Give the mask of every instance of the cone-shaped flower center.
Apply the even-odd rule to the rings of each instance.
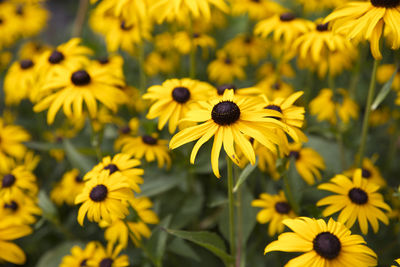
[[[54,50],[48,59],[48,61],[52,64],[57,64],[64,60],[65,57],[64,56],[62,53],[56,50]]]
[[[291,209],[290,205],[286,202],[284,201],[280,201],[282,202],[278,202],[275,204],[275,208],[276,212],[280,213],[281,214],[287,214],[289,213]]]
[[[8,174],[4,176],[2,182],[2,187],[5,188],[10,187],[14,184],[16,180],[15,176],[11,174]]]
[[[173,89],[172,94],[173,99],[177,102],[182,104],[187,102],[190,98],[190,91],[185,87],[177,87]]]
[[[363,178],[367,178],[367,179],[371,177],[372,175],[370,171],[368,169],[362,168],[362,176]]]
[[[288,13],[284,13],[280,15],[280,20],[283,21],[288,22],[286,21],[291,21],[295,19],[295,15],[293,13],[287,12]]]
[[[28,59],[24,60],[21,60],[20,63],[19,61],[21,69],[28,69],[32,68],[34,64],[32,60]]]
[[[119,171],[119,168],[114,164],[110,164],[106,166],[102,169],[107,170],[109,170],[110,174],[110,175],[117,171]]]
[[[110,258],[106,258],[104,259],[100,262],[99,267],[112,267],[113,260]]]
[[[215,123],[216,123],[222,126],[229,125],[237,121],[240,117],[240,110],[238,106],[233,102],[229,101],[224,101],[217,104],[213,107],[211,116]]]
[[[91,192],[90,193],[90,199],[95,202],[100,202],[107,198],[108,191],[107,187],[101,184],[92,188]]]
[[[220,85],[217,89],[218,96],[219,95],[223,95],[224,91],[228,89],[229,91],[229,89],[233,89],[234,91],[236,90],[236,86],[232,84],[222,84],[224,85]]]
[[[124,21],[120,24],[120,28],[125,31],[128,31],[132,29],[133,27],[133,25],[127,25],[125,21]]]
[[[79,175],[78,174],[75,178],[75,181],[78,183],[82,183],[83,181],[83,177]]]
[[[91,78],[89,74],[84,70],[80,70],[73,73],[71,77],[71,81],[72,81],[74,85],[78,86],[82,86],[87,85],[91,82]]]
[[[339,254],[341,249],[341,243],[339,239],[333,234],[329,232],[323,232],[319,234],[318,234],[313,241],[313,247],[316,252],[321,256],[327,259],[332,259],[336,258]]]
[[[326,24],[318,24],[316,27],[317,31],[324,32],[324,31],[328,31],[328,23],[324,23]]]
[[[17,211],[19,207],[17,203],[14,201],[12,201],[9,203],[4,204],[4,208],[12,210],[13,212]]]
[[[289,157],[293,157],[296,161],[297,160],[300,158],[300,154],[299,151],[290,151]]]
[[[142,141],[146,144],[150,145],[154,145],[157,144],[157,139],[147,135],[143,135],[145,136],[142,136]]]
[[[376,7],[393,8],[398,7],[400,4],[400,0],[371,0],[371,4]]]
[[[361,205],[362,205],[368,202],[368,194],[363,190],[359,188],[352,188],[348,193],[348,195],[351,201],[356,204]]]

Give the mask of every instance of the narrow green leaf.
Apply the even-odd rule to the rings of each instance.
[[[175,236],[192,242],[208,250],[220,258],[223,262],[227,264],[233,262],[234,259],[226,252],[226,248],[223,240],[219,236],[214,233],[203,231],[193,232],[168,229],[164,229],[169,233]]]
[[[165,252],[168,234],[164,231],[162,230],[170,225],[172,217],[173,216],[169,215],[163,219],[159,224],[155,230],[154,229],[151,236],[145,245],[146,246],[146,250],[148,253],[147,255],[151,261],[152,261],[155,266],[161,266],[162,259]]]
[[[174,238],[174,240],[169,244],[168,249],[170,251],[178,255],[192,259],[199,262],[201,261],[200,257],[197,254],[183,239],[178,238]]]
[[[141,193],[137,196],[142,196],[151,197],[165,192],[179,185],[182,180],[178,177],[174,175],[169,176],[153,177],[144,180],[146,181],[144,183],[141,187]]]
[[[372,110],[376,110],[381,103],[382,103],[389,93],[393,82],[396,75],[397,75],[397,71],[398,67],[396,67],[396,71],[392,74],[391,78],[385,83],[380,91],[376,97],[372,105]]]
[[[93,161],[88,157],[83,156],[73,145],[69,140],[65,139],[64,139],[63,143],[67,158],[73,166],[79,169],[82,173],[86,173],[90,171],[94,165],[95,165]]]
[[[43,212],[43,217],[48,218],[52,218],[57,217],[57,209],[44,190],[40,190],[38,196],[38,204],[39,206]]]
[[[258,161],[255,161],[257,162],[253,165],[252,165],[249,163],[243,170],[239,176],[239,178],[235,186],[234,187],[233,192],[236,192],[239,188],[247,179],[250,175],[255,169],[257,167]]]
[[[54,149],[64,149],[64,147],[60,144],[50,143],[42,142],[38,142],[30,141],[28,142],[24,142],[25,146],[31,149],[41,151],[48,151]]]

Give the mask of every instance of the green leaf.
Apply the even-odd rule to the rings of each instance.
[[[290,204],[294,211],[298,214],[299,214],[299,208],[300,210],[299,203],[302,203],[301,202],[304,184],[296,168],[295,161],[296,160],[292,157],[291,156],[289,167],[287,173],[286,172],[287,177],[284,177],[284,181],[285,185],[284,190]]]
[[[149,177],[145,178],[144,184],[141,187],[141,193],[137,195],[139,196],[137,197],[142,196],[151,197],[165,192],[179,185],[183,179],[182,175],[176,174],[165,176],[167,175],[159,175],[155,177]]]
[[[83,248],[84,246],[85,245],[80,242],[75,242],[65,242],[59,245],[43,254],[43,256],[41,257],[36,265],[36,267],[42,267],[59,266],[61,262],[63,257],[71,253],[70,252],[70,251],[73,246],[77,245]]]
[[[159,266],[161,266],[163,256],[165,252],[167,242],[168,234],[164,231],[162,230],[170,225],[172,217],[173,216],[169,215],[163,219],[159,224],[155,230],[153,230],[151,237],[145,245],[147,250],[149,254],[147,255],[154,265]]]
[[[39,142],[29,141],[31,142],[27,142],[23,143],[26,144],[24,145],[31,149],[41,151],[48,151],[54,149],[64,149],[64,148],[61,144],[49,143],[43,142]]]
[[[236,184],[233,189],[233,192],[235,192],[238,190],[242,183],[244,183],[250,175],[255,169],[257,167],[258,161],[255,161],[257,162],[253,165],[252,165],[249,163],[243,170],[239,176],[238,180]]]
[[[200,257],[197,254],[183,239],[178,238],[174,238],[174,240],[169,244],[168,249],[170,251],[178,255],[192,259],[199,262],[201,261]]]
[[[385,83],[380,91],[376,97],[372,105],[372,110],[376,110],[381,103],[382,103],[389,93],[392,86],[392,84],[396,75],[397,75],[398,66],[397,65],[396,70],[392,75],[390,79]]]
[[[38,204],[39,206],[43,212],[43,217],[50,219],[57,217],[57,209],[44,190],[40,190],[38,196]]]
[[[69,140],[65,139],[64,138],[63,143],[66,154],[67,157],[69,161],[75,168],[79,169],[82,173],[86,173],[90,171],[95,164],[93,160],[86,156],[84,156],[80,153],[79,152]]]
[[[164,229],[169,233],[175,236],[192,242],[208,250],[217,256],[226,264],[232,263],[234,259],[226,252],[226,248],[224,242],[217,234],[209,232],[203,231],[194,232],[168,229]]]

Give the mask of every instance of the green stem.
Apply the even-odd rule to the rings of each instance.
[[[242,187],[240,187],[237,193],[237,209],[238,231],[238,242],[236,250],[236,267],[237,267],[241,266],[242,258],[242,252],[245,251],[245,243],[243,243],[243,219],[242,214],[243,216],[242,209]],[[238,173],[239,171],[237,166],[234,166],[234,178],[238,178]]]
[[[371,110],[371,106],[375,92],[376,84],[376,76],[377,68],[379,64],[379,61],[375,59],[371,76],[371,79],[369,87],[367,100],[363,122],[362,128],[361,139],[360,145],[357,157],[357,167],[361,168],[364,155],[368,130],[369,119]]]
[[[299,208],[294,198],[290,184],[290,182],[288,177],[288,173],[286,170],[283,175],[284,185],[284,186],[286,190],[287,198],[290,204],[290,205],[293,209],[296,214],[299,214]]]
[[[89,115],[91,130],[91,144],[96,153],[97,159],[100,162],[102,160],[102,156],[101,145],[103,137],[104,129],[99,132],[96,132],[93,125],[93,120]]]
[[[190,74],[190,78],[194,79],[196,76],[196,47],[194,43],[194,36],[193,38],[194,33],[193,26],[193,22],[191,18],[189,20],[189,32],[191,40],[191,44],[190,59],[190,70],[189,76]]]
[[[145,91],[147,82],[147,79],[145,71],[145,57],[144,44],[143,40],[138,44],[139,56],[138,54],[139,66],[140,82],[140,86],[139,88],[142,93]]]
[[[365,55],[365,46],[361,45],[360,48],[359,57],[356,64],[354,71],[354,76],[353,74],[352,79],[349,88],[349,93],[351,98],[354,99],[355,99],[356,91],[360,76],[361,72],[361,66],[362,66]]]
[[[397,125],[397,123],[395,120],[393,128],[393,133],[391,137],[388,151],[386,159],[386,165],[384,169],[388,172],[390,169],[394,158],[396,154],[397,144],[397,143],[399,136],[399,129]]]
[[[82,35],[83,28],[88,10],[89,8],[89,0],[80,0],[77,12],[77,14],[73,27],[72,32],[72,36],[74,37],[78,37]]]
[[[231,159],[227,156],[226,159],[227,163],[228,179],[228,189],[229,209],[229,233],[230,249],[232,257],[235,259],[236,250],[235,233],[235,228],[234,207],[233,186],[233,175],[232,171],[233,167]]]

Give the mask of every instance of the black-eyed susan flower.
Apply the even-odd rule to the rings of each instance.
[[[181,32],[177,32],[174,36],[174,43],[175,49],[181,53],[182,54],[189,54],[192,48],[193,47],[197,49],[197,48],[201,48],[205,57],[207,57],[209,53],[208,54],[208,50],[216,47],[216,43],[215,39],[208,35],[204,33],[198,32],[193,33],[191,37],[188,32],[184,31],[179,31]]]
[[[47,9],[40,5],[25,5],[22,4],[14,6],[14,12],[15,24],[16,22],[21,35],[26,38],[37,35],[45,26],[49,16]]]
[[[4,3],[2,3],[0,10],[0,49],[2,49],[11,45],[16,41],[20,32],[19,31],[18,24],[16,23],[16,19],[13,15],[13,13],[14,5],[8,2]]]
[[[228,83],[232,83],[236,79],[243,80],[246,76],[246,72],[245,74],[244,68],[246,64],[246,58],[230,55],[227,51],[221,50],[217,52],[217,58],[208,65],[207,70],[210,80],[214,81],[220,84]]]
[[[186,114],[189,110],[190,105],[198,101],[207,99],[208,95],[209,95],[211,86],[206,83],[195,80],[186,78],[182,79],[173,79],[167,80],[161,85],[155,85],[148,88],[147,92],[142,98],[150,100],[153,102],[146,117],[149,119],[153,119],[158,118],[158,129],[161,130],[168,121],[168,127],[170,134],[174,133],[178,125],[178,123]]]
[[[331,9],[342,5],[347,1],[341,0],[296,0],[296,2],[300,3],[303,7],[305,12],[309,13],[327,10],[327,9]]]
[[[394,261],[398,264],[396,265],[391,265],[391,267],[395,267],[400,265],[400,258]]]
[[[325,164],[323,159],[314,149],[310,148],[306,148],[302,147],[301,143],[294,143],[289,145],[289,157],[293,158],[295,162],[296,169],[299,174],[307,184],[312,185],[315,183],[315,179],[320,180],[322,175],[320,171],[325,169]]]
[[[180,58],[178,53],[174,53],[173,51],[167,52],[161,52],[153,51],[147,55],[144,68],[147,75],[152,76],[159,74],[169,74],[173,73],[176,68],[178,67]]]
[[[350,39],[361,40],[370,40],[371,52],[374,58],[378,60],[382,58],[379,45],[382,34],[386,37],[387,44],[394,50],[398,49],[400,46],[400,30],[398,27],[400,20],[400,1],[396,0],[373,0],[369,1],[365,1],[349,2],[335,10],[325,18],[324,22],[331,22],[331,25],[334,31],[342,33]]]
[[[232,10],[232,14],[237,15],[248,14],[249,18],[253,20],[259,20],[267,18],[278,13],[284,12],[286,10],[276,2],[268,0],[231,0]]]
[[[328,223],[321,219],[318,220],[305,217],[301,217],[296,219],[287,219],[282,222],[293,231],[279,235],[278,240],[271,243],[265,248],[265,254],[274,251],[297,252],[305,253],[289,261],[285,266],[312,266],[325,267],[330,266],[334,267],[351,266],[377,266],[377,255],[369,248],[364,244],[366,243],[362,237],[358,235],[352,235],[349,229],[339,222],[330,219]]]
[[[4,262],[4,261],[9,262],[16,264],[24,264],[26,260],[26,257],[24,252],[21,248],[10,241],[26,236],[32,233],[32,229],[29,226],[15,223],[12,219],[2,219],[0,222],[0,246],[2,253],[0,253],[0,260]]]
[[[80,225],[82,225],[85,217],[87,213],[88,220],[98,222],[104,220],[110,223],[113,219],[124,218],[130,213],[127,207],[127,200],[133,198],[133,194],[127,177],[123,176],[120,172],[115,172],[111,174],[109,170],[103,170],[96,176],[86,182],[82,193],[77,196],[75,200],[75,204],[83,203],[79,209],[77,219]]]
[[[371,159],[365,158],[364,157],[362,164],[362,178],[369,180],[369,181],[378,185],[382,187],[386,185],[386,181],[385,180],[382,176],[377,166],[375,166]],[[356,169],[354,168],[353,168],[348,170],[343,173],[344,175],[352,178]]]
[[[125,79],[124,75],[123,70],[124,61],[122,57],[118,55],[109,55],[111,56],[102,57],[92,62],[92,64],[100,69],[103,69],[108,71],[112,75],[118,78],[123,80]]]
[[[36,183],[36,178],[34,174],[23,166],[15,166],[6,171],[3,171],[0,175],[1,182],[0,193],[0,197],[7,201],[11,201],[14,197],[15,198],[21,197],[26,194],[30,196],[35,196],[38,191],[38,187]]]
[[[145,0],[123,0],[119,1],[113,0],[106,0],[99,3],[98,9],[102,12],[114,15],[116,17],[120,17],[128,21],[140,22],[145,20],[149,20],[149,6],[150,2]],[[98,2],[96,0],[90,2]]]
[[[296,77],[295,76],[295,72],[290,64],[286,62],[282,63],[278,66],[277,65],[277,70],[271,62],[268,62],[263,64],[257,69],[257,78],[261,80],[266,78],[265,77],[271,76],[277,73],[279,73],[281,77],[292,78]]]
[[[372,227],[374,233],[377,233],[379,229],[379,220],[386,224],[390,223],[388,217],[381,209],[391,212],[391,208],[385,203],[381,194],[377,192],[379,190],[379,186],[371,182],[366,179],[362,178],[362,169],[356,169],[351,179],[343,175],[337,175],[331,179],[329,183],[325,183],[318,186],[318,189],[326,190],[337,194],[322,199],[317,202],[317,206],[329,206],[322,212],[323,216],[329,216],[340,211],[338,221],[342,222],[349,228],[351,228],[357,220],[363,234],[368,234],[368,222]]]
[[[254,207],[258,207],[263,209],[257,213],[257,220],[260,224],[264,224],[269,223],[268,232],[269,236],[273,236],[277,233],[281,233],[284,229],[284,225],[282,221],[289,218],[295,218],[296,216],[285,196],[283,191],[281,191],[276,195],[272,195],[264,193],[260,194],[259,199],[253,200],[251,204]]]
[[[255,99],[255,97],[257,97],[262,94],[261,90],[255,87],[241,88],[237,88],[234,84],[230,84],[226,83],[228,84],[222,84],[213,89],[212,96],[213,97],[223,96],[224,92],[227,90],[234,90],[235,95],[239,97],[243,97]]]
[[[33,224],[36,220],[36,216],[41,215],[42,212],[37,203],[37,200],[26,195],[19,195],[21,196],[16,196],[6,201],[4,199],[0,199],[0,215],[2,219],[11,219],[14,223],[19,224]]]
[[[93,169],[84,176],[84,180],[88,180],[95,179],[98,175],[104,171],[108,172],[110,176],[115,173],[121,174],[121,175],[128,183],[130,188],[136,192],[140,192],[139,184],[143,184],[143,178],[140,176],[144,174],[144,169],[136,168],[140,165],[140,161],[134,158],[131,158],[131,155],[127,154],[120,153],[111,158],[110,156],[104,157],[100,163],[93,167]]]
[[[101,102],[104,106],[116,113],[118,105],[126,101],[126,95],[117,86],[124,86],[124,81],[112,75],[105,70],[92,65],[87,66],[89,67],[65,71],[67,70],[56,71],[58,75],[50,78],[40,89],[44,94],[51,93],[34,106],[34,112],[39,112],[48,109],[47,120],[48,124],[52,124],[59,109],[63,106],[63,111],[66,116],[71,119],[80,119],[83,115],[83,104],[85,103],[90,116],[92,118],[96,117],[98,109],[97,101]]]
[[[239,164],[239,159],[234,148],[235,142],[253,166],[255,163],[255,155],[254,150],[247,136],[252,137],[272,151],[276,151],[276,144],[280,144],[281,141],[273,131],[278,127],[282,128],[282,123],[270,117],[280,116],[279,112],[274,110],[264,109],[264,103],[255,104],[254,101],[243,98],[237,98],[234,94],[234,90],[226,90],[222,98],[215,98],[207,102],[201,102],[198,109],[194,109],[188,112],[184,121],[203,123],[185,129],[176,134],[170,141],[170,148],[174,149],[182,145],[193,141],[199,139],[191,152],[190,161],[193,164],[198,151],[202,145],[214,136],[214,140],[211,155],[211,163],[214,174],[219,178],[220,176],[218,164],[221,147],[223,146],[226,153],[236,164]]]
[[[52,49],[51,46],[48,45],[39,41],[28,41],[21,46],[18,51],[18,58],[22,59],[25,58],[37,58],[39,57],[45,52]]]
[[[89,242],[83,250],[80,246],[74,246],[71,248],[70,255],[67,255],[62,258],[62,261],[59,267],[87,267],[88,265],[87,266],[88,261],[92,259],[96,250],[97,246],[97,242]]]
[[[74,205],[75,200],[76,196],[80,194],[83,190],[85,184],[83,180],[83,177],[77,169],[73,169],[65,173],[62,178],[61,181],[57,183],[51,192],[50,197],[52,201],[58,205],[65,203],[69,205]]]
[[[268,99],[285,98],[286,98],[294,92],[294,91],[293,87],[289,84],[276,77],[275,75],[271,75],[258,82],[255,87],[259,89],[262,93],[266,95]]]
[[[115,145],[116,149],[121,149],[121,152],[131,155],[136,158],[140,159],[144,159],[149,162],[157,161],[158,167],[162,169],[165,165],[168,169],[171,165],[171,158],[168,147],[168,140],[161,139],[156,135],[152,135],[132,136],[128,136],[122,137],[116,140]]]
[[[88,260],[87,265],[89,267],[101,267],[105,266],[118,267],[124,267],[129,266],[129,258],[126,254],[120,255],[121,251],[124,248],[120,245],[118,245],[114,247],[114,245],[110,243],[108,243],[106,248],[100,245],[96,250],[92,259]]]
[[[334,93],[331,89],[325,88],[320,91],[317,97],[312,100],[309,105],[310,109],[310,113],[317,116],[317,121],[329,121],[332,125],[336,125],[339,119],[342,122],[346,124],[349,123],[350,119],[354,119],[358,118],[358,112],[359,108],[356,102],[350,98],[349,93],[345,89],[339,88]]]
[[[264,40],[258,37],[251,35],[240,34],[233,39],[229,41],[225,44],[224,49],[230,54],[239,57],[247,57],[252,64],[257,64],[261,60],[266,57],[268,49],[268,43]]]
[[[140,123],[138,118],[131,118],[127,124],[124,124],[119,127],[119,131],[120,137],[116,141],[123,137],[131,135],[136,135],[136,134],[138,131],[139,127],[139,123]]]

